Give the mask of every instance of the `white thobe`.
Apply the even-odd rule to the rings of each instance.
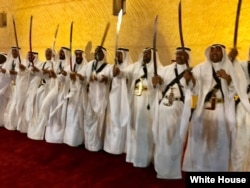
[[[45,140],[50,143],[63,143],[64,132],[65,128],[65,115],[66,111],[64,110],[63,106],[66,105],[65,100],[65,96],[67,96],[69,91],[69,84],[68,79],[66,79],[64,75],[58,74],[56,79],[53,79],[52,85],[53,83],[55,87],[53,87],[45,98],[41,108],[40,118],[44,120],[47,118],[48,119],[47,126],[45,132]],[[59,66],[61,63],[61,67],[68,69],[67,61],[65,60],[59,60],[55,65],[55,70],[57,74],[59,71]],[[64,104],[62,105],[59,104]]]
[[[220,79],[223,93],[224,93],[224,102],[217,103],[214,110],[204,109],[212,104],[209,102],[204,102],[207,94],[214,87],[216,83],[212,75],[212,64],[215,70],[224,69],[229,74],[233,73],[232,65],[226,63],[221,65],[220,63],[211,63],[207,61],[196,66],[193,70],[193,74],[196,79],[196,83],[194,91],[198,96],[197,106],[193,114],[191,122],[191,126],[189,130],[187,147],[184,158],[183,169],[185,171],[229,171],[229,165],[231,138],[235,133],[235,120],[234,95],[235,93],[233,85],[233,81],[228,85],[226,79]],[[216,93],[216,98],[223,98],[219,89]]]
[[[152,81],[152,76],[154,75],[153,70],[153,62],[146,65],[147,66],[148,78],[142,80],[143,86],[147,88],[147,90],[143,90],[141,96],[134,95],[135,87],[135,81],[145,74],[142,67],[142,62],[139,61],[127,67],[122,73],[128,79],[129,89],[129,102],[131,111],[130,112],[130,119],[129,126],[127,126],[127,134],[126,153],[127,151],[126,160],[128,162],[132,162],[135,167],[147,167],[152,162],[153,158],[153,149],[154,151],[153,136],[152,130],[153,118],[155,109],[156,89],[153,88]]]
[[[28,129],[29,126],[33,124],[32,118],[34,117],[34,106],[36,94],[41,78],[41,73],[39,72],[34,72],[30,69],[33,67],[29,67],[29,71],[24,72],[27,74],[23,74],[23,77],[26,78],[26,82],[28,79],[28,86],[25,97],[23,106],[21,114],[19,117],[17,126],[17,130],[21,131],[19,132],[27,133]],[[40,69],[42,64],[40,63],[35,63],[35,67],[36,66]]]
[[[66,121],[64,135],[63,141],[64,143],[74,147],[81,145],[84,141],[84,127],[83,122],[84,118],[83,105],[81,105],[85,98],[86,92],[85,85],[83,81],[80,81],[78,77],[77,77],[75,81],[70,81],[70,91],[68,95],[68,97],[65,101],[66,105],[64,105],[64,106],[66,113]],[[81,69],[84,69],[84,65],[82,64],[79,65],[75,64],[75,72],[81,72]]]
[[[235,142],[232,145],[231,170],[234,171],[249,172],[250,170],[250,113],[246,111],[246,110],[244,106],[241,101],[237,104],[236,109],[236,119],[237,125]],[[250,80],[248,70],[248,62],[243,62],[239,64],[242,68],[243,72],[244,73],[239,75],[241,80],[245,77],[247,80],[248,87],[250,83]],[[248,98],[250,98],[250,93],[248,93]],[[234,65],[237,66],[235,63],[240,63],[238,62],[234,62]],[[246,92],[246,89],[243,91]],[[236,71],[240,72],[239,70]]]
[[[126,78],[116,77],[115,76],[112,80],[111,85],[111,89],[109,93],[108,104],[107,108],[106,121],[106,128],[104,144],[104,150],[109,153],[114,154],[121,154],[125,152],[126,140],[126,131],[129,120],[129,111],[130,113],[129,106],[127,90],[127,82]]]
[[[43,120],[39,118],[40,110],[45,98],[54,85],[49,83],[54,79],[49,79],[49,75],[43,75],[42,73],[40,80],[39,87],[38,87],[35,95],[33,111],[33,115],[29,123],[27,134],[28,138],[30,138],[36,140],[44,140],[45,128],[46,125]],[[53,65],[51,64],[54,62],[48,61],[43,64],[42,69],[47,69],[47,70],[51,69]]]
[[[105,116],[107,104],[109,88],[109,80],[108,83],[101,83],[100,80],[102,79],[102,75],[104,75],[108,77],[109,78],[110,77],[111,67],[108,63],[99,73],[96,73],[98,80],[89,82],[89,87],[86,111],[85,114],[84,122],[85,146],[86,149],[92,151],[98,151],[102,149],[103,148],[103,144],[105,124]],[[86,65],[86,68],[85,77],[89,80],[92,73],[92,67],[95,60],[93,60]],[[101,67],[104,62],[99,60],[98,65],[96,70],[97,70]]]
[[[181,168],[181,162],[183,151],[183,140],[180,136],[180,125],[182,112],[184,107],[184,103],[180,100],[181,94],[177,83],[174,83],[169,89],[162,98],[157,110],[156,116],[154,127],[154,138],[155,144],[154,163],[154,167],[157,173],[157,178],[164,179],[182,179]],[[173,80],[176,78],[175,71],[176,67],[179,75],[181,73],[187,68],[186,65],[179,65],[174,63],[165,67],[161,75],[163,78],[165,87]],[[180,80],[180,84],[184,95],[185,95],[185,91],[186,85],[185,79],[182,77]],[[173,99],[173,103],[169,102],[170,94],[174,94]]]
[[[29,72],[26,68],[24,71],[21,71],[17,70],[17,73],[15,81],[15,85],[11,84],[10,98],[7,105],[4,120],[4,126],[9,130],[17,130],[18,128],[18,121],[20,117],[22,114],[23,106],[28,88]]]

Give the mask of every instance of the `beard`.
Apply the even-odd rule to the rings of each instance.
[[[84,58],[77,58],[76,61],[77,64],[81,64],[83,59]]]

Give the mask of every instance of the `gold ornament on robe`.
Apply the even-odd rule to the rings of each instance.
[[[171,87],[170,89],[170,93],[169,94],[166,98],[168,99],[168,103],[162,103],[167,106],[172,106],[175,99],[174,93],[174,89],[176,88]]]
[[[191,109],[195,109],[197,104],[198,96],[197,95],[193,95],[191,99],[191,105],[190,103]]]
[[[139,96],[141,96],[143,91],[147,90],[147,87],[143,85],[143,80],[141,77],[140,80],[138,84],[137,83],[134,89],[134,95]]]

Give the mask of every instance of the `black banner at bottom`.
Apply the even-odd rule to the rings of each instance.
[[[230,186],[240,188],[250,188],[250,172],[186,172],[186,188],[211,187],[215,185],[219,185],[225,187]]]

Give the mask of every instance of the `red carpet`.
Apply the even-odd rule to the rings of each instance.
[[[32,187],[44,187],[49,188],[53,187],[88,188],[117,188],[132,188],[136,187],[145,188],[185,188],[185,180],[163,180],[157,179],[153,166],[146,168],[136,168],[132,166],[132,164],[125,162],[125,154],[116,156],[103,152],[105,151],[95,152],[90,152],[81,147],[75,148],[62,144],[52,144],[42,141],[30,140],[26,135],[16,131],[10,131],[0,127],[0,187],[23,187],[27,188]]]

